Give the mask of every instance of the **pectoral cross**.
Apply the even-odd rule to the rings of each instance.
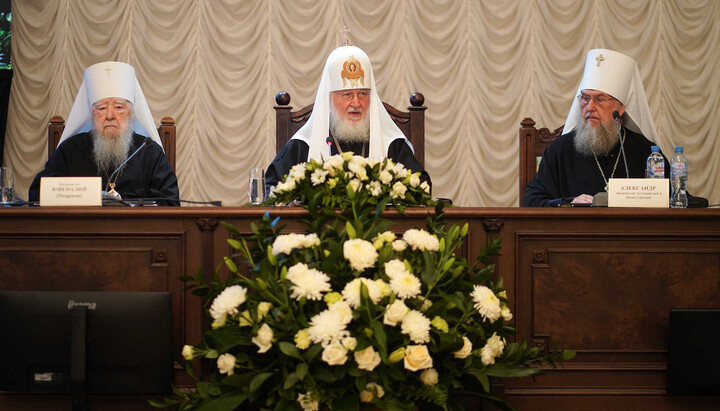
[[[111,70],[112,72],[112,68],[108,67],[104,70],[107,72],[108,78],[110,75]]]
[[[344,39],[344,44],[345,46],[349,46],[350,45],[348,37],[348,34],[350,31],[345,24],[344,26],[343,24],[343,29],[340,31],[343,33]]]
[[[595,58],[597,62],[597,67],[601,66],[600,65],[605,59],[602,54],[600,54]]]

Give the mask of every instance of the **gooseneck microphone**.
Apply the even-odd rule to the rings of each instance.
[[[629,173],[626,156],[625,154],[623,141],[621,133],[621,128],[620,115],[619,111],[615,110],[612,114],[614,121],[615,119],[617,129],[620,146],[626,172],[626,178],[630,178]]]
[[[105,188],[105,192],[107,192],[110,185],[110,183],[113,179],[129,161],[133,157],[146,146],[152,142],[152,138],[146,136],[142,143],[130,156],[117,167],[109,177]]]
[[[332,137],[328,136],[326,139],[326,143],[328,148],[328,156],[331,157],[332,155],[332,146],[333,142]]]

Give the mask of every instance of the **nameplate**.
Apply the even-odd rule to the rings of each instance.
[[[649,179],[641,178],[623,179],[618,178],[609,180],[608,191],[608,207],[638,207],[669,208],[669,179]]]
[[[42,177],[40,183],[40,206],[102,206],[101,187],[101,177]]]

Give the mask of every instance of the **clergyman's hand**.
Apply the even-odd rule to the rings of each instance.
[[[583,194],[573,199],[572,204],[592,204],[593,198],[593,196],[587,194]]]

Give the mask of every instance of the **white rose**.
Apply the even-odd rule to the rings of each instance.
[[[365,403],[372,401],[376,397],[381,399],[384,395],[384,390],[381,386],[376,383],[367,383],[365,390],[360,393],[360,400]]]
[[[322,355],[322,360],[326,362],[329,365],[343,365],[347,360],[347,354],[348,350],[341,344],[337,341],[333,341],[324,348]]]
[[[183,346],[182,355],[183,356],[185,360],[192,360],[195,356],[194,350],[192,346],[188,345]]]
[[[357,179],[351,179],[348,184],[354,192],[357,192],[360,188],[362,185],[362,183]]]
[[[233,375],[234,371],[234,367],[236,362],[236,358],[230,354],[226,353],[219,356],[217,360],[217,365],[220,373],[229,375],[227,376]]]
[[[487,341],[485,346],[481,350],[481,359],[483,364],[486,365],[495,364],[495,358],[501,355],[504,349],[505,343],[495,332]]]
[[[398,181],[392,186],[392,190],[391,195],[394,198],[405,198],[405,194],[407,190],[407,188],[402,182]]]
[[[298,394],[297,401],[300,405],[304,411],[319,411],[319,401],[312,399],[311,395],[308,393],[306,394]]]
[[[383,184],[388,185],[392,181],[393,177],[391,173],[386,170],[384,170],[380,173],[379,178],[380,180]]]
[[[348,350],[350,351],[355,349],[357,345],[357,339],[354,337],[344,337],[341,342],[343,346],[344,347]]]
[[[368,347],[358,352],[354,352],[354,357],[359,369],[361,369],[369,371],[373,371],[376,366],[380,364],[381,360],[380,354],[376,352],[372,346],[368,346]]]
[[[429,184],[425,181],[424,181],[420,184],[420,188],[424,190],[425,192],[429,194],[430,192],[430,188]]]
[[[439,380],[438,372],[433,368],[431,368],[422,372],[420,376],[421,381],[426,385],[431,386],[436,385]]]
[[[347,302],[343,301],[339,301],[330,306],[329,310],[337,315],[337,317],[341,324],[348,325],[352,320],[352,309]]]
[[[411,371],[417,371],[423,369],[427,369],[433,367],[433,360],[429,353],[426,345],[410,345],[405,348],[404,367]]]
[[[503,316],[504,321],[508,322],[508,321],[512,320],[513,316],[511,312],[507,306],[503,308],[502,308],[501,312],[502,318]]]
[[[252,342],[257,345],[259,349],[258,353],[264,353],[268,351],[271,347],[274,334],[272,329],[270,328],[268,324],[263,324],[258,331],[257,336],[252,338]]]
[[[410,178],[409,182],[412,188],[413,187],[417,187],[421,183],[420,181],[419,174],[421,173],[413,173]]]
[[[466,358],[471,354],[472,350],[472,342],[465,336],[463,336],[463,340],[464,344],[463,346],[460,350],[453,353],[456,359],[457,358],[462,359]]]
[[[391,303],[387,308],[383,318],[383,323],[389,326],[393,326],[397,325],[410,310],[405,304],[403,300],[398,299]]]

